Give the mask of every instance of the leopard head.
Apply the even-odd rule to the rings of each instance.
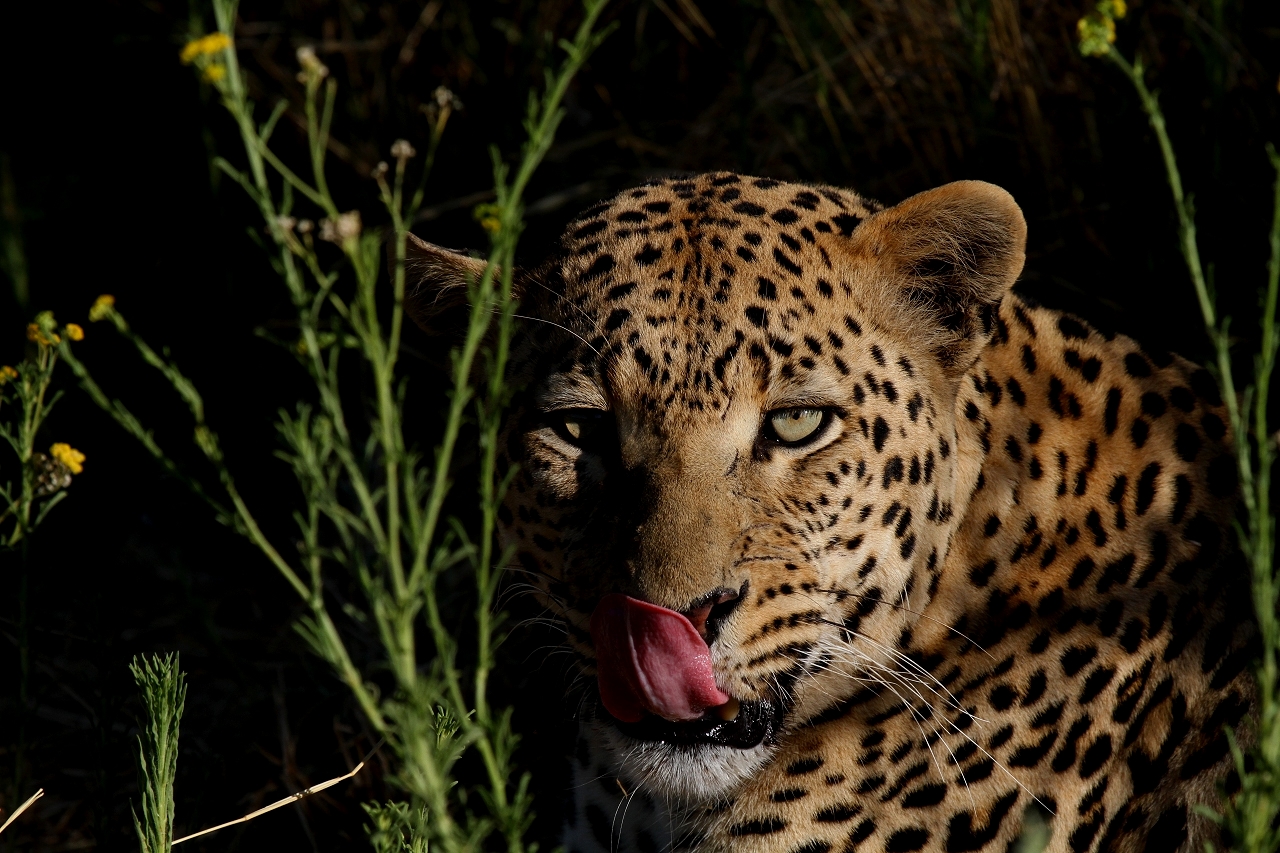
[[[523,320],[511,364],[519,390],[507,419],[505,454],[517,470],[502,513],[504,534],[550,609],[562,620],[586,677],[586,722],[626,765],[620,772],[667,794],[702,801],[721,795],[766,760],[776,738],[855,698],[883,667],[902,668],[910,631],[935,590],[957,517],[958,485],[977,475],[956,452],[956,396],[960,380],[989,338],[995,307],[1022,269],[1025,239],[1023,214],[1006,191],[980,182],[953,183],[884,209],[846,191],[720,173],[653,182],[594,207],[570,226],[549,263],[517,275]],[[477,274],[482,264],[417,243],[410,256],[425,298]]]

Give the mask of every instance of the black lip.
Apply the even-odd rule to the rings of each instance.
[[[683,746],[718,745],[749,749],[766,742],[774,743],[785,711],[779,703],[766,700],[742,702],[737,717],[731,721],[722,720],[712,709],[698,719],[685,722],[675,722],[651,715],[634,724],[618,721],[602,709],[601,716],[612,722],[623,735],[638,740],[660,742]]]

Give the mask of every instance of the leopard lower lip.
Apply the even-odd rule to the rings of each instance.
[[[735,699],[720,708],[710,709],[698,719],[682,722],[669,721],[650,714],[636,723],[625,723],[612,718],[602,707],[599,712],[602,719],[610,720],[623,735],[638,740],[685,746],[716,745],[747,749],[775,740],[782,721],[784,710],[779,703],[771,701],[739,701]]]

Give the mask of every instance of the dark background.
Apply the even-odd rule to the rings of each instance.
[[[1074,47],[1080,3],[1049,0],[751,0],[615,0],[605,15],[617,28],[575,82],[558,142],[532,184],[522,256],[533,262],[577,209],[653,174],[714,169],[844,185],[889,203],[952,179],[981,178],[1007,187],[1023,205],[1030,226],[1024,292],[1145,342],[1203,360],[1208,351],[1176,240],[1172,207],[1154,141],[1127,81],[1105,61],[1081,59]],[[66,441],[87,453],[86,469],[34,539],[27,560],[0,552],[0,801],[6,813],[41,785],[47,795],[0,839],[0,850],[136,850],[128,812],[136,793],[132,753],[139,707],[126,664],[136,653],[179,650],[190,683],[178,780],[178,832],[193,832],[350,769],[372,743],[345,691],[291,632],[299,602],[271,568],[81,396],[64,370],[57,379],[66,390],[40,442]],[[264,254],[245,233],[262,227],[241,191],[210,168],[215,151],[238,162],[239,144],[226,114],[177,55],[185,40],[213,26],[203,6],[178,0],[9,4],[0,28],[0,237],[21,248],[31,296],[24,306],[14,297],[12,263],[0,278],[0,364],[23,358],[25,324],[38,309],[87,326],[79,352],[111,394],[124,398],[170,452],[204,478],[181,403],[105,327],[86,324],[87,307],[104,291],[153,346],[165,345],[202,391],[241,488],[279,543],[289,543],[296,486],[275,457],[274,413],[309,393],[294,360],[254,331],[288,337],[289,303]],[[313,43],[341,85],[329,174],[340,203],[379,225],[370,170],[399,136],[424,148],[429,125],[419,109],[443,83],[463,100],[444,137],[418,235],[446,246],[484,248],[486,239],[470,212],[491,185],[488,145],[514,156],[527,90],[539,80],[554,38],[571,34],[580,13],[573,1],[267,0],[244,4],[237,43],[259,102],[294,101],[275,141],[286,160],[299,161],[295,47]],[[1268,0],[1197,2],[1136,1],[1119,29],[1122,49],[1146,57],[1197,205],[1203,250],[1243,348],[1252,345],[1273,191],[1263,144],[1280,140],[1280,5]],[[554,847],[566,732],[562,671],[546,637],[528,631],[509,644],[498,698],[513,702],[540,797],[536,835]],[[359,803],[387,795],[383,761],[320,797],[191,844],[185,850],[335,850],[363,846]],[[447,341],[414,332],[407,341],[412,427],[426,448],[439,424]],[[30,661],[27,701],[19,699],[20,579],[26,571]],[[0,481],[16,475],[2,451]]]

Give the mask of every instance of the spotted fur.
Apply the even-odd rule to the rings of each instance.
[[[1213,826],[1193,810],[1229,782],[1225,724],[1248,736],[1252,700],[1248,587],[1229,529],[1236,487],[1225,419],[1212,377],[1194,365],[1031,303],[1009,290],[1022,267],[1025,224],[1011,197],[988,184],[954,183],[885,210],[844,190],[711,173],[649,183],[588,211],[569,228],[552,262],[519,278],[524,316],[513,360],[524,389],[513,403],[505,445],[509,462],[519,466],[502,515],[506,534],[581,661],[579,738],[565,842],[568,851],[1006,851],[1030,806],[1051,813],[1051,851],[1200,851]],[[712,612],[707,631],[718,686],[741,701],[777,710],[779,726],[753,747],[640,740],[623,734],[597,701],[588,618],[601,595],[620,591],[683,612],[727,591],[740,597]],[[801,405],[830,412],[825,434],[804,448],[767,440],[767,413]],[[413,252],[433,295],[476,265],[423,243]],[[564,410],[595,413],[600,426],[588,442],[565,439]]]

